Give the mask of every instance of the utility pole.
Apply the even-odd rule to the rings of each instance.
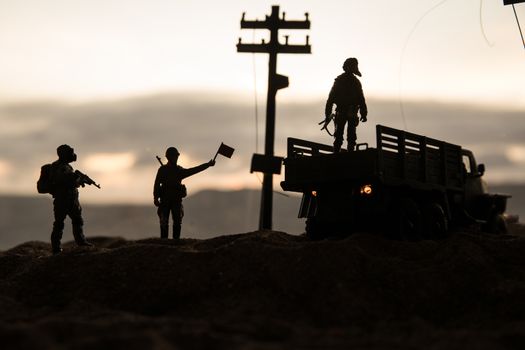
[[[288,36],[285,36],[285,44],[279,43],[278,33],[279,29],[310,29],[310,21],[306,12],[304,21],[286,21],[284,11],[281,19],[279,16],[279,6],[272,6],[272,11],[270,16],[267,15],[264,21],[246,21],[244,12],[241,21],[241,29],[266,29],[270,30],[270,40],[267,44],[264,40],[259,44],[242,44],[240,37],[237,46],[237,52],[262,53],[269,53],[268,87],[266,117],[265,154],[266,163],[275,163],[274,151],[276,96],[278,90],[288,87],[289,83],[288,77],[276,73],[277,61],[277,55],[280,53],[297,54],[311,54],[311,47],[309,43],[309,37],[307,36],[305,45],[292,45],[288,44]],[[259,169],[264,171],[262,190],[261,205],[259,229],[272,229],[273,178],[273,174],[266,166],[266,169]],[[252,169],[254,168],[252,161]]]

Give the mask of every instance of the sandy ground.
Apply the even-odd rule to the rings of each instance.
[[[399,242],[368,234],[356,234],[346,239],[311,242],[304,238],[279,232],[255,232],[201,240],[162,241],[158,239],[132,241],[116,238],[92,238],[97,248],[77,248],[69,242],[60,256],[49,256],[50,244],[30,241],[0,254],[0,349],[11,349],[308,349],[525,349],[525,228],[513,225],[510,235],[498,236],[470,233],[457,233],[442,241]]]

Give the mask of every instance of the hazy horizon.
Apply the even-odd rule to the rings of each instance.
[[[231,190],[261,187],[257,175],[248,173],[251,156],[256,150],[255,110],[248,97],[240,98],[236,101],[225,99],[223,95],[171,94],[167,93],[126,99],[95,101],[77,104],[40,101],[0,105],[0,117],[3,121],[0,143],[0,193],[33,194],[41,165],[56,160],[56,147],[66,142],[77,150],[78,160],[73,166],[87,173],[102,184],[101,190],[91,187],[82,190],[82,199],[94,203],[124,202],[147,203],[151,201],[152,186],[158,164],[155,155],[163,156],[166,147],[177,146],[182,154],[179,162],[186,167],[194,166],[211,159],[221,141],[237,149],[232,159],[218,158],[216,166],[186,181],[190,194],[206,188]],[[358,140],[375,147],[375,124],[382,124],[406,130],[460,145],[473,151],[480,162],[487,163],[486,177],[490,184],[522,183],[525,170],[525,125],[521,112],[439,102],[404,102],[404,118],[397,100],[381,100],[369,98],[369,121],[358,127]],[[281,101],[277,106],[276,155],[286,156],[286,137],[294,137],[330,144],[333,139],[316,125],[322,116],[325,101],[321,99],[305,103]],[[259,106],[258,125],[258,152],[263,152],[264,130],[264,106]],[[279,191],[279,177],[275,177],[275,189]]]
[[[258,229],[260,196],[260,190],[221,191],[215,190],[204,190],[187,197],[184,201],[185,215],[182,230],[182,238],[201,239],[256,231]],[[98,237],[121,237],[135,240],[158,236],[159,232],[158,219],[155,208],[152,203],[136,204],[90,204],[82,200],[85,233],[89,238]],[[27,241],[48,241],[53,221],[51,196],[11,196],[0,194],[0,251],[10,248]],[[304,233],[306,219],[297,217],[301,197],[297,195],[286,196],[274,195],[273,230],[295,235]],[[506,193],[514,195],[508,202],[507,214],[517,215],[523,220],[525,216],[525,186],[521,186],[493,186],[492,190],[498,193]],[[64,242],[72,239],[70,223],[67,219],[64,234]]]

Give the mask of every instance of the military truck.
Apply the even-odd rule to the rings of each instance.
[[[284,190],[303,193],[298,217],[306,219],[306,235],[315,240],[336,235],[346,235],[356,231],[367,231],[382,232],[394,238],[411,240],[444,238],[452,227],[467,226],[494,233],[505,233],[507,229],[504,215],[509,195],[488,193],[483,179],[485,164],[477,164],[472,152],[458,145],[377,124],[376,129],[377,147],[373,148],[360,143],[355,151],[334,153],[332,146],[292,138],[288,139],[287,156],[284,161],[285,175],[281,186]]]

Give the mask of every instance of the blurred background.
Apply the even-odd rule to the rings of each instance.
[[[245,43],[270,39],[267,30],[240,30],[240,21],[243,11],[249,21],[270,14],[274,1],[99,0],[81,1],[57,0],[0,0],[0,150],[1,238],[12,237],[19,213],[26,222],[38,209],[43,211],[38,233],[24,228],[29,238],[47,240],[51,215],[50,199],[30,210],[13,204],[13,198],[36,196],[36,182],[42,164],[56,160],[56,147],[64,142],[74,147],[79,159],[73,165],[101,183],[102,191],[92,187],[81,190],[81,202],[90,207],[132,206],[149,209],[143,219],[151,223],[143,234],[156,234],[156,216],[152,203],[152,187],[158,164],[154,155],[163,156],[166,147],[176,146],[182,154],[179,162],[187,168],[211,159],[221,141],[237,149],[232,159],[219,158],[216,166],[186,181],[190,196],[209,189],[208,196],[245,193],[238,207],[227,200],[220,210],[231,210],[239,222],[230,220],[238,232],[257,228],[260,179],[248,171],[252,152],[263,153],[268,55],[237,53],[235,46],[240,36]],[[523,216],[521,187],[525,179],[525,87],[525,53],[512,9],[499,0],[444,0],[309,1],[283,0],[278,3],[288,19],[304,20],[304,12],[310,12],[311,30],[281,31],[281,39],[290,34],[290,44],[304,44],[306,34],[310,36],[312,55],[279,55],[277,72],[290,77],[290,88],[278,91],[275,154],[285,156],[287,136],[331,144],[329,135],[318,130],[328,92],[346,57],[357,57],[369,108],[369,122],[358,127],[358,141],[375,146],[375,124],[383,124],[459,144],[471,150],[487,167],[486,178],[491,188],[516,192],[510,208]],[[285,206],[294,207],[293,215],[275,210],[276,228],[300,232],[303,224],[294,218],[298,198],[278,196]],[[191,234],[197,237],[215,234],[220,214],[205,227],[196,227]],[[123,214],[115,225],[129,224],[129,230],[138,227],[129,219],[134,215]],[[525,22],[525,4],[517,4],[517,15]],[[110,225],[99,220],[101,233]],[[195,207],[202,221],[207,214]],[[212,200],[209,210],[219,210]],[[274,190],[280,191],[278,178]]]

